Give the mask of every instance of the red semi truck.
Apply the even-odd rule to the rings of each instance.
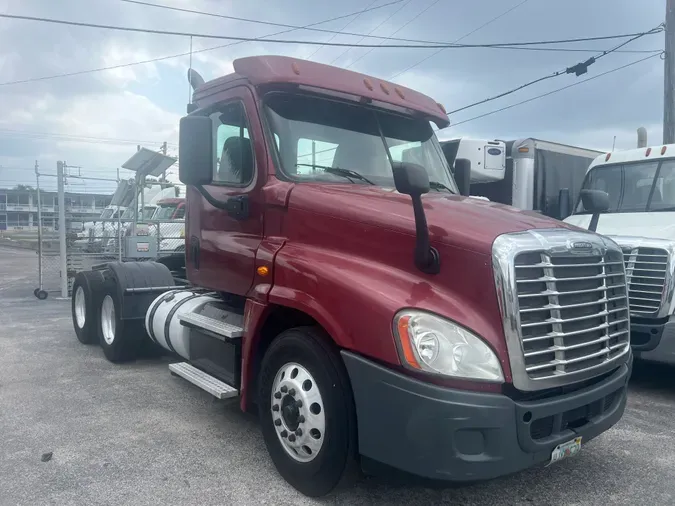
[[[233,74],[206,83],[191,70],[194,98],[180,124],[180,180],[187,185],[185,273],[190,284],[177,286],[167,266],[157,262],[110,263],[78,274],[73,286],[72,309],[75,332],[82,343],[100,343],[109,361],[131,360],[149,341],[181,358],[168,369],[219,398],[239,397],[242,410],[257,410],[268,452],[282,477],[309,496],[325,495],[360,469],[371,472],[392,468],[426,478],[461,482],[493,478],[576,454],[581,445],[614,425],[623,415],[632,363],[624,267],[620,248],[609,239],[526,211],[461,196],[429,122],[441,128],[449,123],[443,107],[425,95],[379,79],[317,63],[275,56],[236,59]]]

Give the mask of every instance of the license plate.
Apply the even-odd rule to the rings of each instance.
[[[565,443],[560,444],[554,449],[552,453],[551,458],[549,465],[559,461],[563,459],[575,456],[580,451],[582,437],[578,437],[574,439]]]

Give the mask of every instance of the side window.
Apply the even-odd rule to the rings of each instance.
[[[253,179],[254,171],[254,158],[253,147],[249,135],[249,130],[243,103],[235,102],[227,105],[211,116],[214,126],[216,139],[215,146],[214,182],[238,186],[246,185]]]
[[[179,207],[181,208],[177,209],[175,215],[174,214],[174,219],[184,219],[185,215],[185,207]]]

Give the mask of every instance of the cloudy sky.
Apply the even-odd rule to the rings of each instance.
[[[44,173],[54,173],[57,159],[82,168],[70,170],[94,177],[115,177],[115,169],[134,153],[137,144],[156,150],[166,140],[170,154],[177,154],[178,124],[189,96],[186,74],[190,58],[184,56],[115,69],[20,83],[13,82],[109,67],[189,52],[190,38],[103,30],[0,18],[0,187],[34,182],[33,166],[37,160]],[[661,142],[663,63],[658,56],[633,66],[534,101],[472,121],[461,122],[650,56],[642,51],[663,49],[663,33],[641,38],[622,49],[636,52],[613,53],[592,65],[585,76],[566,75],[537,84],[512,95],[450,116],[454,125],[441,135],[509,139],[535,137],[597,149],[610,149],[615,135],[617,149],[635,146],[637,126],[646,126],[651,144]],[[422,40],[451,41],[474,44],[588,37],[647,31],[663,22],[666,0],[403,0],[370,12],[316,26],[325,29]],[[247,42],[193,54],[193,66],[207,79],[231,72],[233,59],[256,54],[281,54],[335,64],[412,87],[431,96],[453,110],[572,65],[620,42],[611,40],[558,45],[590,52],[524,51],[480,48],[435,50],[431,49],[347,49],[338,47]],[[0,13],[167,30],[251,37],[270,36],[283,28],[131,4],[117,0],[0,0]],[[308,25],[373,6],[388,4],[395,0],[343,0],[339,2],[299,0],[147,0],[153,3],[286,24]],[[297,30],[276,38],[358,43],[361,37]],[[106,183],[69,179],[69,189],[95,191],[108,188]],[[228,41],[193,39],[194,50],[226,45]],[[53,179],[44,178],[43,185],[53,184]],[[490,24],[482,25],[509,10]]]

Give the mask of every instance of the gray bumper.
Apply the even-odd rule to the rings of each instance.
[[[650,345],[634,346],[633,349],[637,358],[649,361],[671,364],[675,364],[675,316],[671,316],[669,320],[662,324],[651,326],[650,331],[654,337],[651,341]],[[634,323],[631,327],[632,333],[638,330]],[[646,326],[641,324],[639,330]]]
[[[584,444],[608,429],[620,419],[625,409],[627,383],[631,373],[632,356],[600,381],[578,390],[526,401],[513,400],[505,395],[457,390],[420,382],[349,352],[343,351],[342,355],[351,381],[357,411],[359,450],[363,457],[410,474],[437,480],[462,482],[488,479],[512,473],[550,460],[552,450],[559,444],[581,436]]]

